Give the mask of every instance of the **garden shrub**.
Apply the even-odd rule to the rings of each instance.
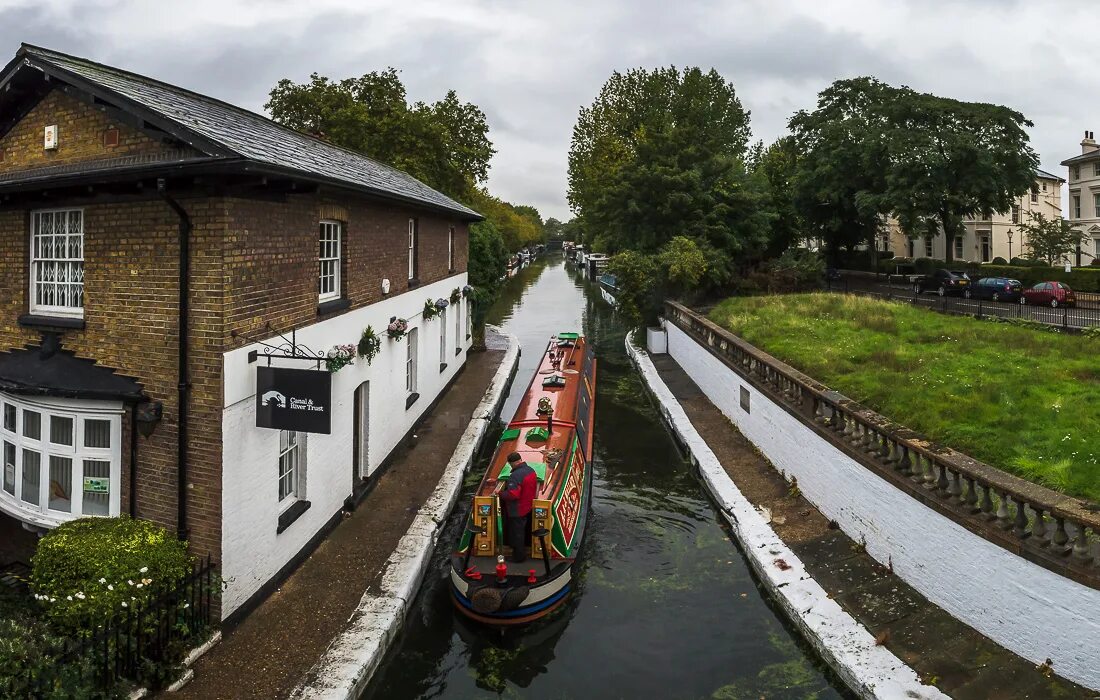
[[[110,698],[125,697],[121,687],[103,690],[95,687],[89,659],[68,659],[68,663],[60,663],[60,656],[64,649],[64,641],[53,634],[42,622],[31,619],[0,619],[0,698],[38,698],[44,700],[95,700]]]
[[[998,256],[993,258],[992,263],[994,265],[1007,265],[1008,261],[1002,257]]]
[[[932,258],[922,257],[914,260],[914,266],[916,274],[930,274],[939,266],[944,264]]]
[[[1065,272],[1064,268],[1041,265],[1017,266],[1003,266],[990,264],[981,266],[980,271],[980,277],[1006,277],[1020,280],[1024,285],[1029,287],[1039,282],[1054,280],[1065,282],[1076,291],[1089,292],[1100,292],[1100,269],[1089,267],[1072,268],[1070,273]]]
[[[47,618],[61,630],[79,631],[92,629],[129,608],[141,607],[162,592],[173,587],[192,571],[192,559],[187,550],[187,545],[162,527],[148,521],[120,518],[85,518],[62,524],[42,538],[32,559],[31,586]]]
[[[787,250],[779,258],[769,261],[765,266],[765,277],[761,280],[754,280],[758,283],[762,281],[769,292],[793,292],[820,288],[825,271],[824,260],[814,252],[798,250]]]

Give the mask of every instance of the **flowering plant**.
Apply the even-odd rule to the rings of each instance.
[[[468,297],[474,292],[474,287],[468,284],[462,288],[462,294],[464,297]]]
[[[376,355],[379,353],[381,345],[380,339],[374,331],[372,326],[368,325],[364,330],[358,343],[357,348],[358,356],[365,359],[369,366]]]
[[[393,317],[392,316],[386,330],[388,337],[393,340],[399,340],[405,336],[408,330],[408,322],[404,319]]]
[[[458,303],[461,298],[461,289],[457,287],[452,290],[450,297],[450,303]]]
[[[325,362],[327,370],[331,373],[335,373],[344,367],[353,363],[356,351],[356,346],[348,344],[336,345],[326,353]]]
[[[439,315],[440,311],[433,300],[429,299],[425,302],[422,314],[424,319],[429,320],[433,319]]]

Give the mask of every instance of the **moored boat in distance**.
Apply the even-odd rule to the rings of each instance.
[[[549,613],[564,601],[572,588],[572,570],[580,552],[591,498],[594,403],[597,363],[587,339],[576,333],[560,333],[550,339],[535,374],[512,419],[501,436],[488,468],[474,495],[463,534],[449,561],[454,603],[461,612],[478,621],[495,625],[511,625],[529,622]],[[505,541],[506,524],[500,494],[512,471],[507,456],[516,451],[537,475],[537,489],[527,529],[529,556],[522,562],[512,561],[512,550]]]

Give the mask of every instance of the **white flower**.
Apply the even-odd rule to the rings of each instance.
[[[139,589],[143,587],[143,585],[142,583],[138,583],[135,587]]]
[[[133,580],[127,580],[128,585],[133,586],[134,584]]]
[[[148,571],[148,567],[142,567],[139,571],[139,573],[145,573]]]
[[[121,606],[125,608],[128,607],[128,603],[124,601],[121,604]]]
[[[74,598],[70,595],[66,597],[68,601],[72,601],[73,599]]]
[[[81,592],[78,592],[76,595],[77,598],[81,600],[83,600],[87,597]]]
[[[99,579],[99,583],[104,584],[106,583],[106,579],[102,577]]]
[[[114,590],[113,585],[109,584],[108,584],[107,588],[109,591],[113,591]]]

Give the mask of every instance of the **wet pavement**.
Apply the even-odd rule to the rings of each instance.
[[[623,349],[625,330],[595,284],[586,282],[558,256],[550,255],[512,278],[488,319],[519,338],[524,349],[541,348],[554,332],[580,330],[593,340],[600,363],[596,405],[593,504],[575,590],[565,605],[546,619],[519,630],[495,631],[469,623],[452,608],[446,571],[448,553],[458,537],[465,512],[461,500],[442,535],[422,590],[411,609],[403,632],[363,697],[373,700],[404,698],[615,698],[820,699],[845,697],[818,659],[772,609],[710,501],[659,418]],[[525,354],[501,416],[510,418],[534,371],[538,356]],[[472,493],[488,460],[484,455],[466,482],[466,498]]]

